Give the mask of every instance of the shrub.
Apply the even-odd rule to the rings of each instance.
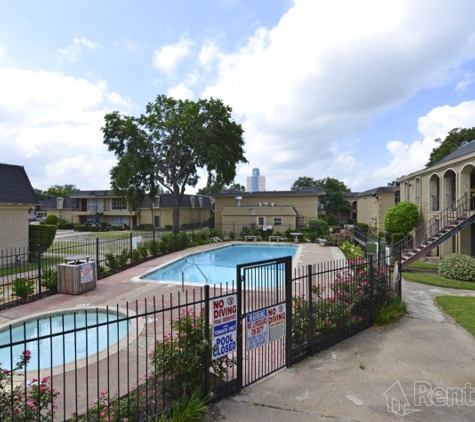
[[[384,304],[378,312],[375,319],[375,324],[382,325],[392,323],[400,319],[406,313],[407,305],[405,301],[399,298],[397,298],[388,304]]]
[[[42,271],[41,276],[41,285],[53,293],[57,293],[58,289],[57,270],[53,269],[54,268],[50,268]]]
[[[57,408],[55,401],[60,393],[49,386],[49,377],[45,377],[31,380],[31,386],[26,390],[21,386],[14,386],[11,391],[11,387],[15,378],[22,375],[23,368],[28,364],[31,358],[31,354],[29,350],[25,350],[19,358],[15,366],[10,370],[4,369],[0,362],[0,421],[10,422],[11,421],[37,421],[52,422],[55,418],[55,412]]]
[[[475,259],[474,259],[467,255],[454,253],[444,256],[442,259],[439,266],[439,275],[445,278],[449,279],[472,282],[475,281]]]
[[[348,259],[363,258],[365,254],[361,246],[355,245],[351,242],[345,241],[341,246],[340,244],[340,248]]]
[[[223,381],[229,368],[236,364],[236,360],[227,356],[212,360],[212,350],[208,341],[205,336],[205,320],[203,315],[198,316],[189,310],[185,310],[172,324],[172,333],[164,337],[164,341],[159,341],[155,344],[155,348],[150,357],[154,375],[156,382],[162,386],[163,392],[173,399],[177,399],[185,395],[190,395],[198,391],[202,391],[206,370],[210,371],[218,380]],[[204,366],[207,359],[209,363],[209,367]],[[210,354],[206,360],[206,351]]]
[[[44,251],[48,249],[52,244],[54,240],[56,233],[57,229],[56,225],[29,225],[29,243],[30,259],[36,259],[38,250]]]
[[[346,230],[341,230],[331,235],[331,240],[333,245],[334,243],[336,246],[340,246],[344,243],[346,242],[350,242],[353,240],[353,236],[352,231],[345,229]]]
[[[358,222],[357,224],[356,222],[356,226],[361,232],[368,233],[369,231],[369,225],[365,223],[362,223]]]
[[[329,226],[327,222],[325,220],[321,219],[309,219],[308,224],[309,228],[316,232],[317,236],[320,236],[329,232]]]
[[[59,221],[59,217],[55,215],[49,215],[45,220],[45,224],[50,225],[52,225],[57,226]]]
[[[339,221],[336,215],[334,214],[329,214],[327,218],[327,222],[329,226],[338,226],[339,222]]]
[[[15,278],[13,281],[13,295],[17,296],[23,300],[29,299],[27,298],[34,293],[35,289],[35,280],[23,278]]]

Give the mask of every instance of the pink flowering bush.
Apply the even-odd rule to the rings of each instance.
[[[55,401],[59,395],[58,391],[52,388],[49,384],[49,377],[45,377],[41,379],[33,379],[26,388],[24,386],[14,385],[13,380],[16,375],[18,377],[24,375],[20,372],[27,366],[31,358],[31,351],[25,350],[20,357],[15,367],[11,370],[4,369],[0,362],[0,421],[4,422],[15,421],[23,422],[39,420],[43,422],[49,422],[54,420],[55,414],[57,407]]]
[[[157,341],[155,348],[151,355],[152,371],[156,381],[160,384],[163,391],[168,394],[171,399],[176,399],[184,395],[190,395],[198,391],[203,391],[206,370],[212,373],[217,381],[223,381],[229,368],[236,364],[236,359],[225,356],[212,361],[212,354],[211,345],[205,337],[205,320],[203,315],[197,316],[191,311],[185,310],[172,324],[172,332],[165,336],[163,341]],[[205,368],[207,360],[209,367]],[[209,355],[205,356],[208,350]]]
[[[292,340],[294,344],[305,344],[312,338],[323,336],[350,326],[365,323],[370,315],[371,299],[374,311],[390,300],[394,294],[389,290],[386,269],[382,267],[374,270],[373,275],[373,291],[371,292],[369,266],[365,259],[357,256],[348,261],[348,267],[336,274],[334,282],[326,289],[316,285],[311,288],[313,294],[311,303],[305,295],[296,296],[292,297]]]

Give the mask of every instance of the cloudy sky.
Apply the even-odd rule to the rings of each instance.
[[[269,190],[288,190],[298,177],[337,178],[355,192],[385,185],[398,177],[424,167],[438,137],[444,139],[450,129],[475,127],[475,2],[471,0],[331,0],[144,0],[137,2],[118,0],[82,0],[78,2],[25,0],[20,2],[0,0],[0,162],[24,166],[34,187],[42,190],[56,184],[73,184],[82,190],[110,188],[109,171],[116,159],[104,146],[101,129],[105,114],[115,110],[128,115],[143,114],[146,104],[161,94],[183,99],[220,98],[233,109],[233,117],[244,129],[246,164],[238,166],[236,182],[244,185],[253,168],[259,168]]]

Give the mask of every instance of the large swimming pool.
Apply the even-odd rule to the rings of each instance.
[[[176,282],[207,284],[216,284],[230,282],[234,282],[236,277],[236,265],[289,256],[294,258],[298,250],[298,245],[256,245],[234,244],[219,248],[213,248],[207,251],[189,255],[171,263],[160,267],[140,277],[140,279],[145,280]]]

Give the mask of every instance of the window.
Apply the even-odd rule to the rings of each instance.
[[[124,198],[112,198],[112,209],[115,210],[123,210],[127,209],[127,206],[126,202]]]
[[[258,225],[264,225],[265,223],[265,217],[258,217]]]
[[[156,208],[160,208],[160,196],[158,196],[155,198],[154,207]]]
[[[273,225],[276,226],[282,226],[282,218],[280,217],[274,217],[273,221]]]

